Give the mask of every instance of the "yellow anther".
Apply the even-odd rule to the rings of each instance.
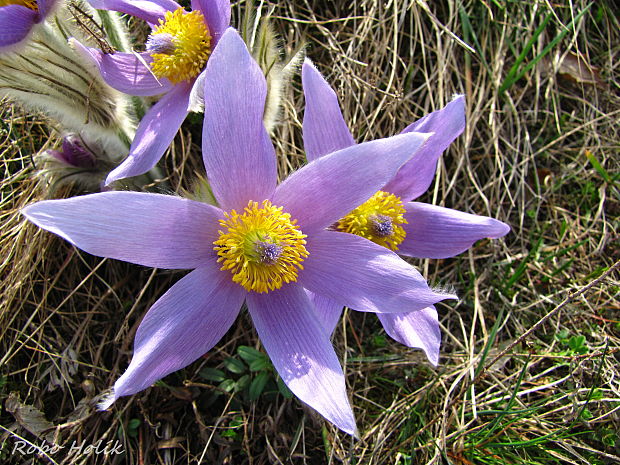
[[[338,230],[349,233],[359,235],[387,248],[396,251],[407,235],[402,225],[408,223],[404,217],[406,210],[401,199],[395,195],[382,191],[378,191],[367,201],[339,220],[336,226]]]
[[[11,5],[19,5],[24,6],[34,11],[38,11],[38,4],[36,0],[0,0],[0,7]]]
[[[226,219],[219,221],[223,229],[219,231],[219,237],[214,243],[218,258],[218,262],[222,263],[222,270],[230,270],[233,275],[233,281],[239,284],[249,291],[264,293],[282,287],[285,283],[296,282],[299,270],[303,269],[302,262],[308,255],[305,245],[305,237],[289,214],[282,211],[282,207],[273,206],[270,201],[264,200],[260,208],[258,202],[250,201],[242,213],[238,214],[235,210],[225,213]]]
[[[165,13],[164,19],[159,20],[160,24],[152,31],[149,41],[156,42],[160,39],[171,41],[170,49],[162,53],[152,53],[153,62],[151,66],[153,73],[158,77],[168,78],[172,83],[177,83],[194,78],[202,71],[210,54],[211,38],[202,13],[198,11],[186,12],[182,7],[174,11]]]

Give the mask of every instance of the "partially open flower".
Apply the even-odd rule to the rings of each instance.
[[[58,0],[0,0],[0,53],[12,50],[26,40],[33,28],[44,20],[51,12]]]
[[[99,191],[108,172],[114,164],[102,146],[96,142],[87,143],[82,137],[76,134],[69,134],[63,137],[62,144],[59,150],[53,149],[45,150],[36,157],[35,162],[39,168],[38,172],[50,185],[50,189],[52,193],[59,187],[70,184],[78,185],[85,191]]]
[[[108,54],[94,48],[87,47],[76,40],[71,40],[72,45],[100,71],[102,77],[109,85],[126,94],[138,96],[152,96],[165,94],[147,113],[141,121],[127,159],[109,174],[106,184],[125,178],[145,173],[157,163],[170,144],[193,104],[190,98],[195,83],[201,84],[202,80],[197,80],[230,20],[230,0],[192,0],[192,11],[187,11],[173,0],[145,0],[138,2],[127,0],[89,0],[90,5],[98,9],[113,10],[129,14],[147,21],[151,27],[151,33],[146,43],[146,51],[139,53],[127,53],[119,52]]]
[[[478,240],[485,238],[500,238],[511,230],[505,223],[491,218],[412,201],[426,191],[434,178],[437,161],[441,155],[465,127],[465,96],[458,96],[442,109],[425,116],[404,129],[401,134],[412,132],[433,133],[426,144],[371,198],[341,218],[335,225],[336,230],[361,236],[405,256],[421,258],[443,258],[452,257],[468,249]],[[302,77],[306,104],[303,123],[303,138],[308,160],[312,161],[330,153],[356,144],[341,113],[336,94],[314,66],[307,60],[303,66]],[[436,310],[430,306],[422,312],[416,311],[408,314],[378,315],[387,333],[396,340],[406,345],[423,349],[431,362],[437,364],[439,355],[440,335]],[[319,315],[331,335],[343,309],[338,303],[320,298],[316,304]]]
[[[72,134],[63,138],[61,151],[54,150],[50,150],[49,153],[61,162],[73,167],[80,168],[89,169],[94,167],[96,163],[96,158],[93,152],[87,148],[86,149],[84,142],[76,135]]]

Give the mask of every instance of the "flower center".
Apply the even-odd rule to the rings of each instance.
[[[10,5],[20,5],[30,9],[34,11],[38,11],[38,5],[36,0],[0,0],[0,7],[2,7]]]
[[[402,243],[406,235],[404,228],[399,225],[408,223],[404,217],[406,211],[400,198],[392,194],[382,191],[378,191],[367,201],[352,211],[337,222],[336,227],[341,231],[358,235],[394,251],[398,250],[398,245]]]
[[[218,258],[218,262],[222,263],[222,270],[230,270],[233,275],[233,281],[239,284],[249,291],[264,293],[281,288],[284,283],[296,282],[299,269],[303,269],[302,262],[309,254],[305,247],[305,237],[289,214],[282,211],[282,207],[273,206],[270,201],[264,200],[260,208],[258,202],[250,201],[241,215],[234,210],[225,214],[226,219],[219,221],[223,229],[219,231],[219,237],[214,243]]]
[[[159,20],[159,25],[155,27],[148,39],[146,45],[147,52],[151,53],[153,60],[151,67],[154,74],[160,78],[167,78],[175,84],[185,80],[192,79],[200,73],[208,59],[210,53],[211,38],[202,13],[198,11],[186,12],[182,7],[174,11],[165,13],[164,19]]]

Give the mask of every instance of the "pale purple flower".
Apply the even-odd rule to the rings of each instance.
[[[112,87],[124,93],[137,96],[151,96],[166,94],[147,113],[141,121],[127,157],[106,179],[106,184],[125,178],[142,174],[153,168],[165,152],[191,108],[198,104],[190,99],[195,83],[201,84],[200,73],[230,21],[230,0],[191,0],[193,11],[187,12],[174,0],[88,0],[94,8],[118,11],[143,19],[150,24],[152,31],[146,44],[147,51],[138,54],[118,52],[110,54],[83,45],[74,39],[70,39],[76,50],[98,68],[104,80]],[[158,59],[164,69],[166,64],[173,64],[178,71],[159,73],[154,67]],[[166,30],[174,31],[178,25],[185,31],[176,38]],[[162,62],[161,56],[172,57],[169,62]],[[196,39],[200,34],[206,34],[203,41]],[[196,24],[197,17],[202,19]],[[158,53],[160,58],[153,58]],[[179,50],[178,56],[173,54]]]
[[[23,210],[27,218],[39,226],[57,234],[91,254],[159,268],[192,269],[149,309],[136,334],[134,354],[128,369],[115,384],[107,406],[117,398],[139,392],[166,375],[188,365],[211,349],[230,328],[245,301],[259,336],[278,373],[293,393],[339,428],[353,435],[356,430],[354,417],[346,393],[344,375],[328,336],[320,322],[305,289],[345,306],[378,313],[422,309],[451,296],[430,289],[421,275],[393,252],[358,236],[327,230],[329,226],[384,185],[428,138],[426,134],[412,133],[353,146],[325,156],[305,166],[277,186],[277,163],[273,147],[262,121],[266,92],[265,77],[235,30],[227,30],[206,66],[203,157],[209,182],[219,207],[173,196],[130,192],[107,192],[68,199],[39,202]],[[225,269],[237,257],[239,268]],[[282,210],[268,212],[269,202]],[[296,265],[281,272],[289,260]]]
[[[57,2],[57,0],[8,0],[5,5],[0,6],[0,53],[6,52],[12,50],[26,39],[35,26],[45,20]]]
[[[391,195],[392,200],[398,199],[406,223],[396,224],[389,216],[375,215],[373,222],[375,239],[395,234],[395,229],[400,226],[401,242],[392,247],[398,254],[419,258],[445,258],[452,257],[468,249],[479,239],[503,237],[511,230],[505,223],[485,216],[475,215],[433,205],[412,201],[429,189],[435,174],[437,161],[443,152],[465,128],[465,99],[460,95],[443,108],[424,117],[405,128],[401,133],[422,132],[434,133],[428,141],[380,190]],[[314,66],[308,60],[303,64],[302,77],[306,103],[303,124],[303,137],[308,161],[312,162],[333,151],[353,147],[356,143],[345,122],[339,106],[336,94]],[[436,309],[430,306],[422,311],[394,314],[378,314],[386,332],[394,339],[408,346],[423,349],[431,362],[437,365],[441,338]],[[313,296],[319,317],[330,335],[341,315],[342,307],[338,302]]]

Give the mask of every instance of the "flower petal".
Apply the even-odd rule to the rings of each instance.
[[[215,44],[217,43],[229,25],[230,23],[231,13],[230,0],[192,0],[191,4],[193,10],[201,10],[207,23],[208,28]]]
[[[331,336],[343,312],[343,306],[328,297],[308,291],[305,291],[315,308],[315,313],[317,318],[327,334]]]
[[[267,294],[249,293],[247,297],[247,305],[259,336],[276,369],[286,384],[296,396],[342,430],[350,434],[356,434],[355,420],[347,396],[344,375],[338,359],[326,333],[315,316],[311,303],[302,288],[293,284]]]
[[[0,8],[0,51],[8,51],[8,48],[13,46],[24,40],[39,17],[35,11],[20,5],[7,5]]]
[[[470,214],[446,208],[418,202],[410,202],[405,205],[406,211],[405,218],[409,224],[403,225],[407,234],[405,240],[400,244],[398,254],[421,258],[431,258],[435,259],[452,257],[461,253],[469,248],[477,241],[484,238],[498,238],[507,234],[511,230],[507,224],[489,217]]]
[[[59,0],[37,0],[38,12],[40,17],[39,21],[42,21],[50,12],[55,7]]]
[[[117,180],[142,174],[151,169],[161,158],[171,143],[188,113],[188,105],[191,88],[191,82],[184,82],[177,85],[146,113],[140,123],[126,159],[108,175],[104,184],[108,185]]]
[[[113,389],[113,397],[100,407],[107,408],[116,398],[139,392],[165,376],[188,365],[210,350],[225,334],[237,317],[246,293],[243,288],[231,282],[228,275],[220,271],[214,259],[209,265],[194,270],[175,284],[151,307],[140,324],[136,334],[133,357],[129,366],[125,372],[116,382]]]
[[[140,53],[141,60],[136,54],[119,52],[112,54],[105,54],[94,48],[86,47],[74,38],[70,38],[69,43],[82,57],[97,68],[105,82],[113,88],[130,95],[141,96],[152,96],[166,93],[174,86],[166,77],[158,80],[144,63],[150,64],[153,60],[149,53]]]
[[[128,14],[142,19],[151,24],[158,24],[159,19],[162,19],[167,11],[173,11],[180,8],[179,4],[172,0],[88,0],[91,6],[96,9],[110,10]]]
[[[310,161],[333,152],[356,144],[349,130],[341,112],[336,94],[312,63],[306,59],[302,68],[302,78],[305,101],[305,106],[303,124],[303,133],[304,147],[308,161]]]
[[[425,141],[429,134],[411,133],[364,143],[338,151],[315,160],[290,176],[278,187],[273,197],[273,205],[284,206],[284,211],[290,213],[292,218],[297,219],[301,229],[305,234],[326,228],[366,201],[382,187]]]
[[[378,314],[379,319],[388,335],[397,341],[409,347],[422,349],[431,363],[437,367],[439,359],[439,352],[441,340],[441,332],[439,327],[437,311],[433,305],[418,311],[395,314]]]
[[[434,132],[434,134],[428,141],[423,148],[416,153],[399,171],[395,177],[382,190],[395,194],[406,201],[416,198],[426,191],[434,179],[437,161],[441,155],[447,148],[462,132],[465,126],[465,96],[459,96],[442,109],[429,114],[407,127],[402,133],[415,132]]]
[[[246,206],[249,200],[260,201],[271,198],[277,179],[275,151],[263,124],[263,116],[266,93],[266,83],[263,73],[248,51],[244,42],[234,29],[228,28],[206,64],[204,95],[203,157],[207,175],[214,195],[224,210],[236,209],[241,210]]]
[[[173,196],[145,193],[115,191],[75,197],[69,199],[41,201],[24,208],[22,212],[28,219],[40,227],[59,235],[79,248],[93,255],[112,258],[151,267],[178,269],[194,268],[215,259],[212,242],[217,238],[219,226],[218,220],[223,218],[222,212],[213,206]]]
[[[436,292],[430,289],[420,273],[390,250],[356,235],[332,231],[323,231],[308,238],[307,248],[309,255],[303,263],[304,269],[299,273],[298,282],[307,289],[315,293],[326,296],[343,306],[360,311],[395,313],[420,310],[444,299],[453,299],[457,296]]]

